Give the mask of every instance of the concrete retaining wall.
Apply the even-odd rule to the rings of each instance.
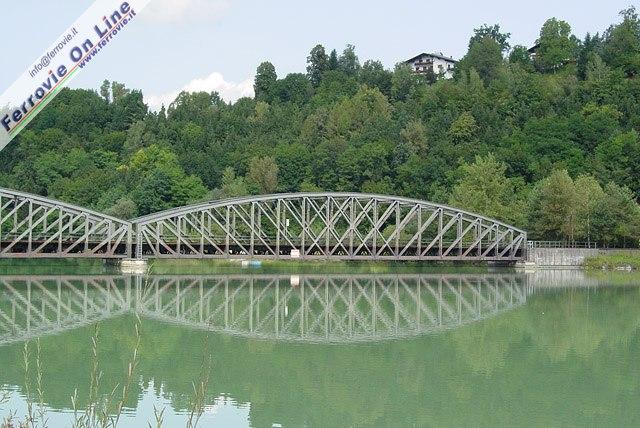
[[[640,249],[583,249],[561,248],[536,248],[534,249],[528,249],[527,258],[527,262],[534,263],[536,267],[549,268],[577,268],[581,267],[585,259],[589,257],[594,257],[599,255],[616,254],[625,254],[629,255],[640,256]]]
[[[528,261],[535,263],[537,267],[564,268],[577,268],[581,267],[585,259],[585,258],[597,256],[601,253],[601,250],[595,249],[580,249],[558,248],[535,248],[528,250]]]

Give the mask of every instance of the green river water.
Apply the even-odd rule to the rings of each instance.
[[[0,394],[6,398],[0,405],[0,417],[24,422],[30,401],[36,414],[42,405],[48,427],[74,426],[73,394],[77,394],[76,413],[83,413],[89,400],[93,368],[102,373],[97,398],[102,401],[116,385],[116,395],[107,411],[113,414],[123,384],[131,384],[117,426],[134,427],[155,426],[154,407],[163,413],[163,426],[185,426],[193,411],[199,426],[240,427],[288,427],[559,426],[640,426],[640,278],[633,275],[587,275],[580,271],[545,271],[534,273],[463,271],[453,268],[436,271],[413,269],[372,273],[300,271],[232,270],[220,273],[136,276],[104,273],[44,272],[0,275]],[[132,376],[126,376],[129,363],[136,362]],[[92,339],[97,338],[97,358],[93,357]],[[30,364],[25,374],[25,343]],[[137,359],[132,356],[139,339]]]

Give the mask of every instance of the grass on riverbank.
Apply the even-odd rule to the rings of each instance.
[[[630,253],[622,253],[605,254],[587,258],[583,265],[585,269],[594,270],[633,270],[635,271],[640,270],[640,254]]]
[[[249,274],[272,273],[365,273],[380,274],[428,272],[433,273],[450,272],[453,266],[458,273],[483,273],[496,268],[503,269],[504,267],[479,263],[434,262],[354,261],[314,260],[262,260],[259,265],[243,266],[241,260],[183,259],[149,259],[148,264],[150,274],[181,275],[204,275],[214,273],[236,273],[241,272]],[[56,274],[116,274],[120,272],[117,261],[107,261],[99,259],[0,259],[0,275],[29,274],[41,275]]]
[[[35,258],[33,259],[0,259],[0,275],[21,274],[37,274],[41,275],[52,274],[63,274],[71,272],[78,274],[103,274],[116,271],[116,266],[108,263],[104,260],[100,259],[55,259]]]

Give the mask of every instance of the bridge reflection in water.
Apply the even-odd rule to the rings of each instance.
[[[253,338],[293,341],[324,342],[360,342],[385,340],[434,333],[495,316],[524,304],[531,291],[525,275],[515,274],[440,275],[412,274],[396,275],[258,275],[166,276],[0,276],[0,346],[51,334],[55,334],[126,314],[136,313],[143,317],[210,331]]]

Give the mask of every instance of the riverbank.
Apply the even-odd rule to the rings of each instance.
[[[100,274],[117,273],[120,268],[112,262],[100,259],[46,259],[42,258],[28,259],[4,259],[0,258],[0,275],[25,274],[45,275],[50,274],[63,274],[72,270],[80,274]]]
[[[240,272],[257,273],[298,273],[303,271],[307,273],[377,273],[381,274],[400,273],[445,272],[455,267],[457,272],[468,273],[478,273],[487,272],[497,269],[508,269],[510,267],[490,265],[479,263],[430,262],[424,261],[420,262],[366,261],[288,260],[266,260],[258,261],[195,259],[149,259],[143,271],[148,274],[171,275],[203,275],[215,273],[235,273]],[[40,259],[0,259],[0,275],[25,274],[45,275],[50,274],[62,274],[72,271],[82,274],[105,274],[132,273],[123,269],[118,260],[87,259]]]
[[[597,256],[586,258],[584,262],[583,267],[588,270],[604,270],[619,271],[623,270],[630,271],[636,271],[640,270],[640,253],[634,252],[619,252],[621,253],[601,254]]]

